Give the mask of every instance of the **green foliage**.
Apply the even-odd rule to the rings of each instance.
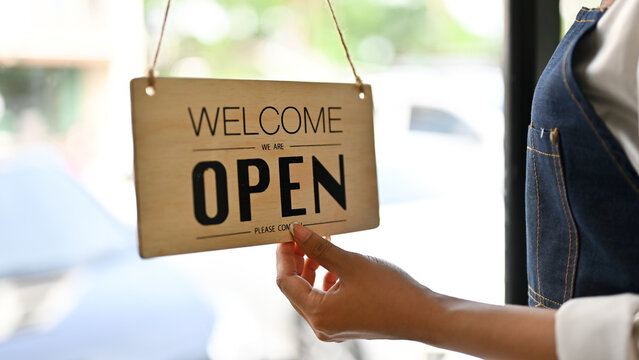
[[[359,63],[379,64],[388,66],[398,62],[419,62],[434,56],[475,56],[497,59],[501,45],[500,39],[481,37],[469,32],[448,13],[441,0],[332,0],[335,11],[354,59]],[[228,76],[239,74],[245,76],[258,75],[259,71],[254,64],[255,59],[249,55],[259,42],[272,40],[280,29],[294,33],[307,49],[319,52],[332,61],[343,65],[344,55],[325,0],[216,0],[227,12],[241,6],[252,10],[260,20],[257,29],[252,36],[240,39],[228,37],[209,42],[203,42],[187,35],[179,38],[179,50],[174,53],[175,59],[165,59],[165,64],[169,64],[183,57],[200,57],[208,61],[217,74],[222,73]],[[165,4],[165,0],[145,0],[146,16],[161,14]],[[172,12],[178,7],[188,7],[191,0],[183,0],[173,3]],[[149,29],[154,35],[160,29]],[[154,19],[153,23],[158,23],[160,19]]]

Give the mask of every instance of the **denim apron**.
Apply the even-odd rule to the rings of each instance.
[[[535,307],[556,308],[573,297],[601,295],[628,292],[639,292],[639,178],[620,145],[581,92],[573,74],[572,59],[576,43],[594,27],[603,14],[602,10],[582,8],[574,24],[560,43],[539,80],[535,92],[527,141],[526,198],[527,264],[529,306]]]

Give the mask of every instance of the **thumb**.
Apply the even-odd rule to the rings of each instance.
[[[301,224],[297,223],[292,223],[289,228],[293,236],[294,240],[305,253],[310,258],[314,260],[328,270],[340,276],[341,271],[348,262],[347,258],[349,253],[328,241]]]

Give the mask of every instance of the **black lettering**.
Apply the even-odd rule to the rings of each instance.
[[[228,215],[228,191],[226,170],[220,162],[216,161],[200,162],[194,168],[192,174],[193,195],[194,203],[194,213],[198,222],[203,225],[211,225],[220,224],[224,222]],[[217,204],[217,213],[213,218],[209,217],[206,211],[205,189],[204,178],[204,172],[211,168],[215,173],[216,192]]]
[[[203,117],[206,117],[206,119],[211,135],[215,135],[216,127],[219,114],[219,106],[216,110],[216,112],[215,121],[213,127],[211,127],[211,126],[208,114],[206,109],[204,106],[202,109],[199,121],[199,124],[196,129],[196,127],[192,113],[192,111],[190,107],[188,107],[188,110],[193,127],[196,136],[199,136],[201,129]]]
[[[278,123],[276,130],[272,132],[268,132],[265,128],[264,130],[262,118],[264,112],[268,109],[272,109],[277,113],[275,114],[279,115],[279,113],[276,108],[272,107],[273,106],[269,106],[264,108],[263,108],[261,112],[260,111],[259,121],[260,127],[264,133],[269,134],[267,135],[272,135],[276,134],[279,130],[280,125]]]
[[[245,107],[242,107],[243,119],[243,127],[244,135],[258,135],[258,132],[247,132],[246,125],[246,118]]]
[[[227,116],[227,110],[231,110],[238,109],[239,111],[239,107],[224,107],[223,110],[224,133],[226,135],[242,135],[239,133],[229,133],[227,130],[227,123],[230,122],[239,122],[239,119],[228,119]]]
[[[316,133],[319,128],[320,123],[320,119],[321,119],[322,125],[322,132],[325,132],[325,126],[326,128],[325,122],[324,109],[322,106],[318,115],[317,122],[316,126],[313,125],[313,122],[309,112],[307,108],[305,106],[304,109],[304,117],[305,133],[308,133],[307,128],[307,124],[306,120],[308,119],[309,122],[314,133]]]
[[[265,191],[269,184],[270,180],[270,174],[268,166],[264,160],[255,158],[255,159],[237,160],[238,182],[239,203],[240,211],[240,221],[251,221],[251,216],[250,193],[257,193]],[[256,185],[251,186],[249,182],[249,169],[250,165],[256,167],[258,171],[259,179]]]
[[[297,156],[295,157],[285,157],[279,158],[280,189],[281,205],[282,217],[301,215],[306,215],[306,209],[304,208],[293,209],[292,206],[291,191],[294,190],[300,189],[300,183],[290,181],[290,170],[289,165],[293,163],[303,163],[303,156]]]
[[[342,119],[340,118],[335,118],[331,117],[331,110],[333,109],[338,110],[336,109],[341,109],[341,107],[329,107],[328,110],[328,121],[329,133],[340,133],[344,132],[341,130],[337,130],[333,131],[332,126],[332,121],[339,121]]]
[[[294,107],[292,106],[287,106],[282,112],[281,117],[281,121],[282,127],[286,133],[290,134],[294,134],[298,132],[300,130],[302,121],[300,112]],[[286,111],[290,109],[294,109],[297,114],[297,119],[298,125],[296,130],[294,131],[290,131],[286,128],[285,123],[285,119],[284,119]]]
[[[321,184],[327,191],[338,203],[346,211],[345,181],[343,155],[339,154],[340,176],[340,183],[337,182],[327,170],[314,155],[312,158],[313,180],[314,188],[315,214],[320,212],[319,192],[319,184]]]

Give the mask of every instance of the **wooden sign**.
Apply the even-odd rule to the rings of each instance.
[[[335,234],[373,228],[379,225],[378,199],[373,129],[373,109],[370,86],[365,85],[363,99],[358,96],[358,89],[354,84],[167,78],[156,78],[153,96],[146,95],[147,78],[138,78],[131,81],[132,110],[140,256],[148,257],[290,241],[289,224],[297,220],[321,234]]]

